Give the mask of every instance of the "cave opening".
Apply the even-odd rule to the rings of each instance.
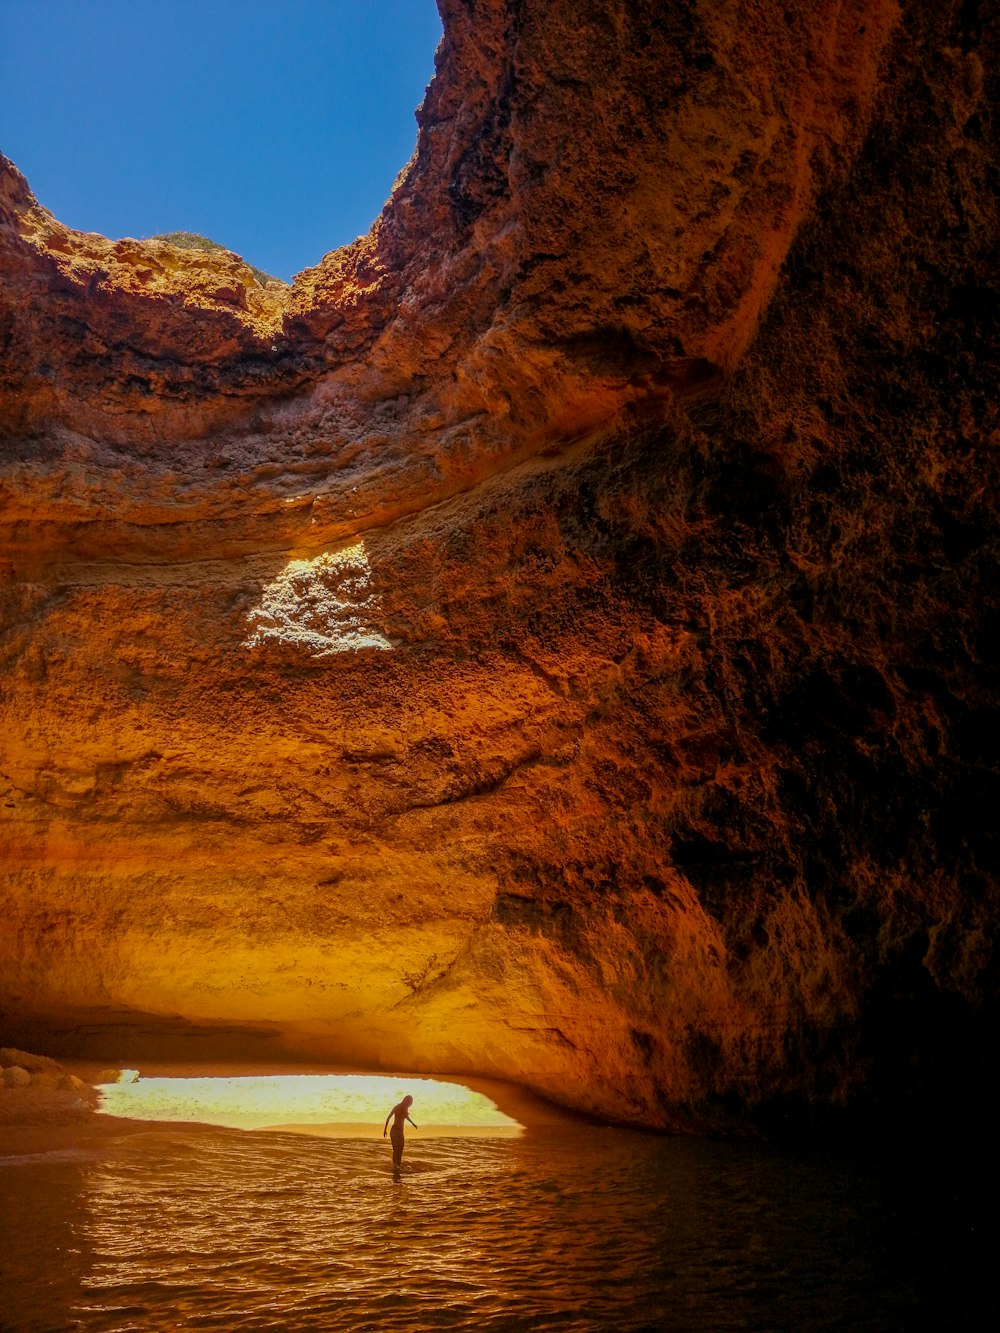
[[[102,1114],[124,1119],[189,1122],[243,1130],[281,1130],[330,1137],[355,1137],[376,1134],[390,1108],[409,1094],[418,1110],[419,1133],[425,1137],[517,1136],[524,1128],[521,1121],[505,1113],[486,1092],[461,1083],[430,1077],[332,1073],[192,1074],[188,1072],[142,1076],[138,1070],[120,1070],[104,1075],[116,1081],[100,1083]]]
[[[312,558],[290,559],[276,577],[262,586],[259,601],[247,615],[250,632],[245,642],[247,647],[293,645],[312,658],[361,649],[392,650],[392,642],[370,622],[381,613],[380,600],[371,589],[371,568],[363,539],[333,552],[325,552]]]

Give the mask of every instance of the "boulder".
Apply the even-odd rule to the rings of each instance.
[[[56,1061],[51,1058],[8,1047],[0,1048],[0,1069],[15,1065],[30,1071],[60,1071],[61,1067]]]
[[[63,1084],[64,1076],[61,1071],[57,1070],[44,1069],[31,1071],[30,1076],[31,1086],[55,1090],[60,1088]]]

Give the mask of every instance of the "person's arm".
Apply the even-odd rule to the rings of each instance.
[[[406,1119],[412,1124],[414,1128],[419,1128],[407,1111]]]
[[[383,1133],[384,1139],[387,1135],[388,1125],[390,1120],[392,1116],[392,1110],[386,1117]]]

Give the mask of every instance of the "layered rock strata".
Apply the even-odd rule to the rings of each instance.
[[[417,150],[371,234],[282,287],[261,287],[239,259],[77,234],[47,215],[9,164],[0,185],[1,509],[4,537],[0,1005],[10,1030],[113,1058],[207,1041],[375,1066],[500,1076],[605,1117],[669,1128],[737,1128],[889,1105],[910,1093],[979,1096],[983,1044],[996,1025],[995,749],[997,220],[996,31],[983,6],[820,2],[802,16],[779,5],[448,2],[436,75],[420,112]]]

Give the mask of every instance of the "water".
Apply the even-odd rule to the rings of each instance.
[[[0,1161],[0,1326],[5,1330],[352,1330],[516,1330],[821,1331],[994,1329],[998,1310],[987,1283],[996,1239],[945,1176],[929,1194],[926,1179],[864,1157],[754,1145],[657,1138],[627,1131],[575,1126],[534,1131],[520,1139],[407,1138],[403,1179],[393,1183],[389,1147],[381,1140],[320,1139],[275,1132],[136,1133],[89,1154],[58,1153]]]

